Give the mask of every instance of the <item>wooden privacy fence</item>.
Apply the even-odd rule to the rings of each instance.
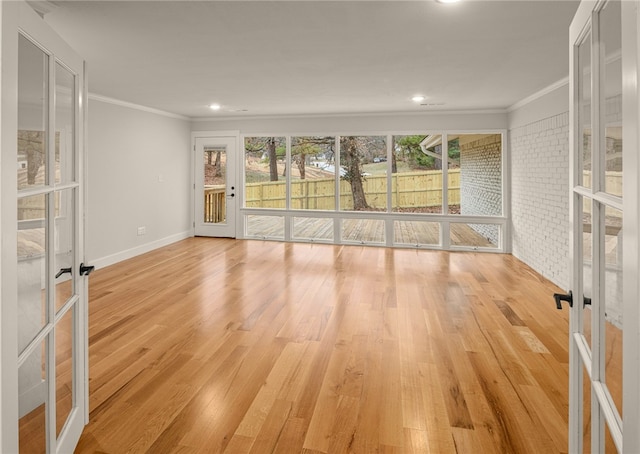
[[[391,180],[392,199],[393,207],[398,208],[433,207],[442,205],[442,171],[422,171],[393,174]],[[331,178],[319,179],[291,180],[291,209],[335,210],[335,180]],[[251,183],[245,185],[245,207],[250,208],[286,208],[286,181]],[[387,187],[388,181],[386,175],[376,175],[363,177],[363,186],[367,202],[373,208],[386,209],[387,201]],[[455,169],[448,172],[448,204],[453,205],[460,204],[460,169]],[[353,201],[349,182],[340,179],[340,208],[353,209]]]

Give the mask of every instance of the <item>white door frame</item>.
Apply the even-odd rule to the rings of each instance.
[[[240,206],[241,193],[240,188],[239,171],[242,161],[242,155],[239,145],[239,131],[235,130],[228,131],[200,131],[192,132],[192,186],[193,190],[192,201],[192,235],[238,238]],[[220,225],[203,223],[201,209],[202,201],[202,179],[200,163],[202,158],[196,143],[201,143],[203,139],[209,139],[213,141],[228,140],[233,146],[232,153],[228,153],[227,158],[228,165],[232,170],[227,174],[226,185],[226,210],[227,222]]]
[[[16,163],[17,150],[18,66],[18,36],[19,32],[52,51],[57,61],[65,62],[74,68],[76,76],[76,94],[80,102],[75,107],[76,146],[77,154],[75,181],[63,186],[59,186],[57,190],[75,189],[78,194],[75,202],[76,216],[75,228],[77,233],[75,260],[77,266],[84,261],[84,200],[85,174],[83,170],[86,157],[86,66],[82,60],[23,0],[0,3],[0,38],[2,63],[0,77],[1,86],[0,141],[1,145],[0,166],[2,180],[1,193],[0,230],[2,234],[0,314],[0,347],[1,351],[0,372],[0,452],[18,452],[18,421],[19,417],[18,380],[18,325],[17,250],[17,201],[18,197]],[[76,323],[73,328],[77,355],[73,373],[78,389],[74,389],[74,406],[70,414],[73,424],[67,425],[56,441],[55,421],[49,425],[47,436],[53,439],[51,446],[58,452],[72,452],[88,419],[88,349],[87,278],[75,270],[78,299],[71,304],[77,308]],[[52,395],[53,385],[49,384],[49,400]],[[49,129],[53,124],[53,118],[48,118]],[[49,84],[56,77],[49,74]],[[51,351],[47,359],[56,358]],[[49,94],[49,103],[54,95]],[[50,285],[54,279],[48,278]]]
[[[623,305],[625,325],[623,335],[623,381],[624,385],[623,392],[624,413],[623,418],[623,440],[624,452],[640,452],[640,358],[638,352],[640,348],[640,299],[640,180],[640,92],[638,88],[638,82],[640,58],[640,5],[638,1],[622,1],[622,73],[623,95],[623,150],[624,172],[623,188],[624,196],[623,204],[624,212],[623,226],[624,232],[623,281]]]

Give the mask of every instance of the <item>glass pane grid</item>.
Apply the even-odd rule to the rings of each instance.
[[[498,224],[485,224],[457,223],[453,222],[449,224],[450,234],[450,246],[465,247],[476,249],[486,248],[487,249],[497,249],[501,247],[501,226]]]
[[[18,167],[17,179],[18,183],[18,189],[41,187],[49,183],[48,176],[49,169],[47,125],[48,121],[49,92],[47,88],[49,79],[49,56],[23,35],[19,35],[18,50],[19,55],[18,64],[18,153],[17,157]]]
[[[47,418],[48,406],[47,353],[48,340],[44,340],[29,356],[18,369],[19,413],[19,448],[21,453],[47,453]]]
[[[59,63],[56,63],[55,75],[56,79],[55,116],[55,130],[54,134],[55,148],[55,184],[64,184],[72,182],[76,180],[75,146],[75,100],[76,96],[75,83],[75,76],[71,73]]]
[[[386,136],[342,136],[340,140],[340,209],[346,211],[387,211],[387,187],[388,183],[387,174],[388,170]]]
[[[409,245],[418,247],[427,245],[431,246],[440,245],[440,233],[441,227],[439,222],[412,221],[396,221],[394,223],[394,244],[405,246]]]
[[[290,208],[304,210],[335,210],[335,137],[327,136],[301,136],[291,138],[291,156],[289,164],[291,171],[291,197]]]
[[[286,208],[287,193],[286,186],[286,137],[246,137],[244,145],[245,149],[245,172],[244,203],[246,208]]]
[[[376,219],[341,219],[341,237],[344,242],[350,242],[362,244],[383,244],[385,240],[385,221]]]
[[[250,238],[271,239],[284,239],[285,224],[284,226],[285,218],[282,216],[254,215],[247,215],[245,218],[246,236]]]
[[[227,219],[227,215],[226,211],[227,207],[226,203],[227,151],[225,146],[211,147],[204,146],[204,173],[203,177],[204,189],[204,200],[203,223],[216,224],[225,223]]]
[[[311,241],[317,241],[332,242],[334,239],[334,220],[329,218],[293,217],[293,239],[297,239]]]

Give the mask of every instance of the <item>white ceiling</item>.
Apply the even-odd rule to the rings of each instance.
[[[454,4],[440,4],[432,0],[412,1],[234,1],[61,1],[45,18],[89,63],[89,92],[178,114],[193,117],[402,112],[441,110],[504,109],[568,75],[568,28],[578,1],[497,1],[469,0]],[[417,105],[409,99],[415,94],[426,94],[428,107]],[[215,113],[206,107],[211,103],[221,103],[222,109]]]

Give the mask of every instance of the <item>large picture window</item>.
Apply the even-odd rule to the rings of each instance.
[[[336,148],[335,137],[323,136],[306,136],[302,137],[291,137],[291,154],[289,167],[291,168],[291,208],[309,210],[335,210],[335,198]]]
[[[282,238],[286,240],[370,244],[393,246],[504,251],[503,237],[507,224],[503,211],[504,165],[502,132],[476,133],[428,132],[414,134],[245,136],[244,202],[245,236],[259,238]],[[273,213],[279,221],[277,235],[262,220],[269,210],[277,210]]]
[[[247,137],[244,142],[245,150],[245,173],[244,198],[246,207],[265,208],[286,208],[286,137]]]
[[[346,136],[340,138],[340,209],[358,211],[386,211],[387,205],[387,149],[385,136]]]

